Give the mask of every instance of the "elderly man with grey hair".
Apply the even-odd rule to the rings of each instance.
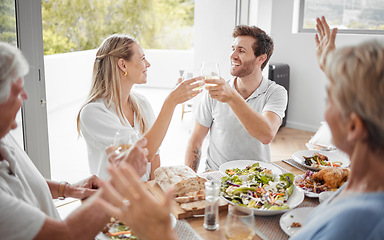
[[[17,127],[15,117],[27,95],[23,88],[23,78],[28,72],[28,64],[22,54],[16,47],[0,42],[0,175],[0,235],[2,239],[90,239],[94,238],[111,217],[100,208],[100,201],[109,201],[109,197],[104,190],[97,190],[103,182],[94,176],[76,184],[71,185],[66,182],[56,182],[44,179],[25,152],[18,145],[9,132]],[[65,220],[61,220],[59,215],[53,203],[52,198],[64,198],[71,197],[85,200],[83,206],[68,216]],[[147,139],[141,139],[128,155],[122,157],[124,161],[118,158],[118,163],[134,161],[138,161],[145,165],[147,161],[146,157],[147,151],[144,147]],[[111,161],[115,160],[117,156],[111,156]],[[93,224],[83,224],[91,220]],[[122,202],[116,204],[123,206]]]

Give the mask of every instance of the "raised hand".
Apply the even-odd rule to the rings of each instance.
[[[175,239],[177,238],[171,227],[170,211],[172,195],[172,191],[166,193],[161,200],[154,197],[140,180],[138,176],[129,164],[124,164],[117,168],[112,166],[108,168],[111,178],[102,188],[105,201],[101,200],[102,207],[109,215],[114,216],[125,223],[142,239]],[[158,237],[160,233],[162,237]]]
[[[324,71],[324,70],[326,63],[326,59],[330,52],[334,51],[336,48],[335,44],[335,40],[337,32],[337,28],[332,29],[332,32],[330,29],[324,16],[321,19],[317,18],[317,23],[316,27],[318,32],[315,37],[316,45],[317,46],[316,50],[317,60],[320,68]]]
[[[202,86],[205,84],[201,81],[203,77],[197,77],[187,80],[186,80],[177,85],[175,89],[171,92],[168,98],[176,105],[184,102],[192,98],[198,94],[202,91]]]
[[[208,79],[204,80],[206,84],[206,88],[208,91],[211,98],[215,99],[221,102],[226,102],[230,101],[230,100],[234,94],[237,94],[235,89],[232,88],[224,79],[220,78],[221,79]]]

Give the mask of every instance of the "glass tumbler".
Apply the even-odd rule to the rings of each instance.
[[[227,239],[232,240],[252,240],[255,235],[255,221],[254,216],[252,210],[246,208],[242,208],[230,205],[228,209],[228,214],[226,219],[225,228],[225,234]]]

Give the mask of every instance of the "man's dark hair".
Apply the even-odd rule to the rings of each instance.
[[[273,52],[274,46],[273,41],[264,31],[259,28],[255,26],[240,25],[236,27],[235,28],[232,35],[235,38],[239,36],[250,36],[254,38],[256,40],[252,46],[255,56],[257,57],[263,54],[264,54],[268,55],[264,63],[262,64],[261,69],[265,69],[264,68],[268,62]]]

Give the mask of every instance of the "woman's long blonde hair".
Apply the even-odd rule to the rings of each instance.
[[[80,124],[80,113],[84,106],[98,99],[105,99],[108,109],[113,102],[117,114],[120,120],[123,125],[129,125],[122,110],[121,87],[120,81],[121,81],[119,72],[120,70],[118,66],[118,59],[130,60],[133,54],[132,45],[138,42],[133,38],[127,35],[115,34],[105,39],[97,51],[93,69],[92,84],[90,92],[87,100],[80,110],[77,117],[77,130],[80,136],[81,135]],[[136,97],[131,91],[127,101],[136,115],[136,121],[140,124],[141,134],[144,134],[148,129],[148,124],[146,120],[143,116],[142,109],[137,103]]]

